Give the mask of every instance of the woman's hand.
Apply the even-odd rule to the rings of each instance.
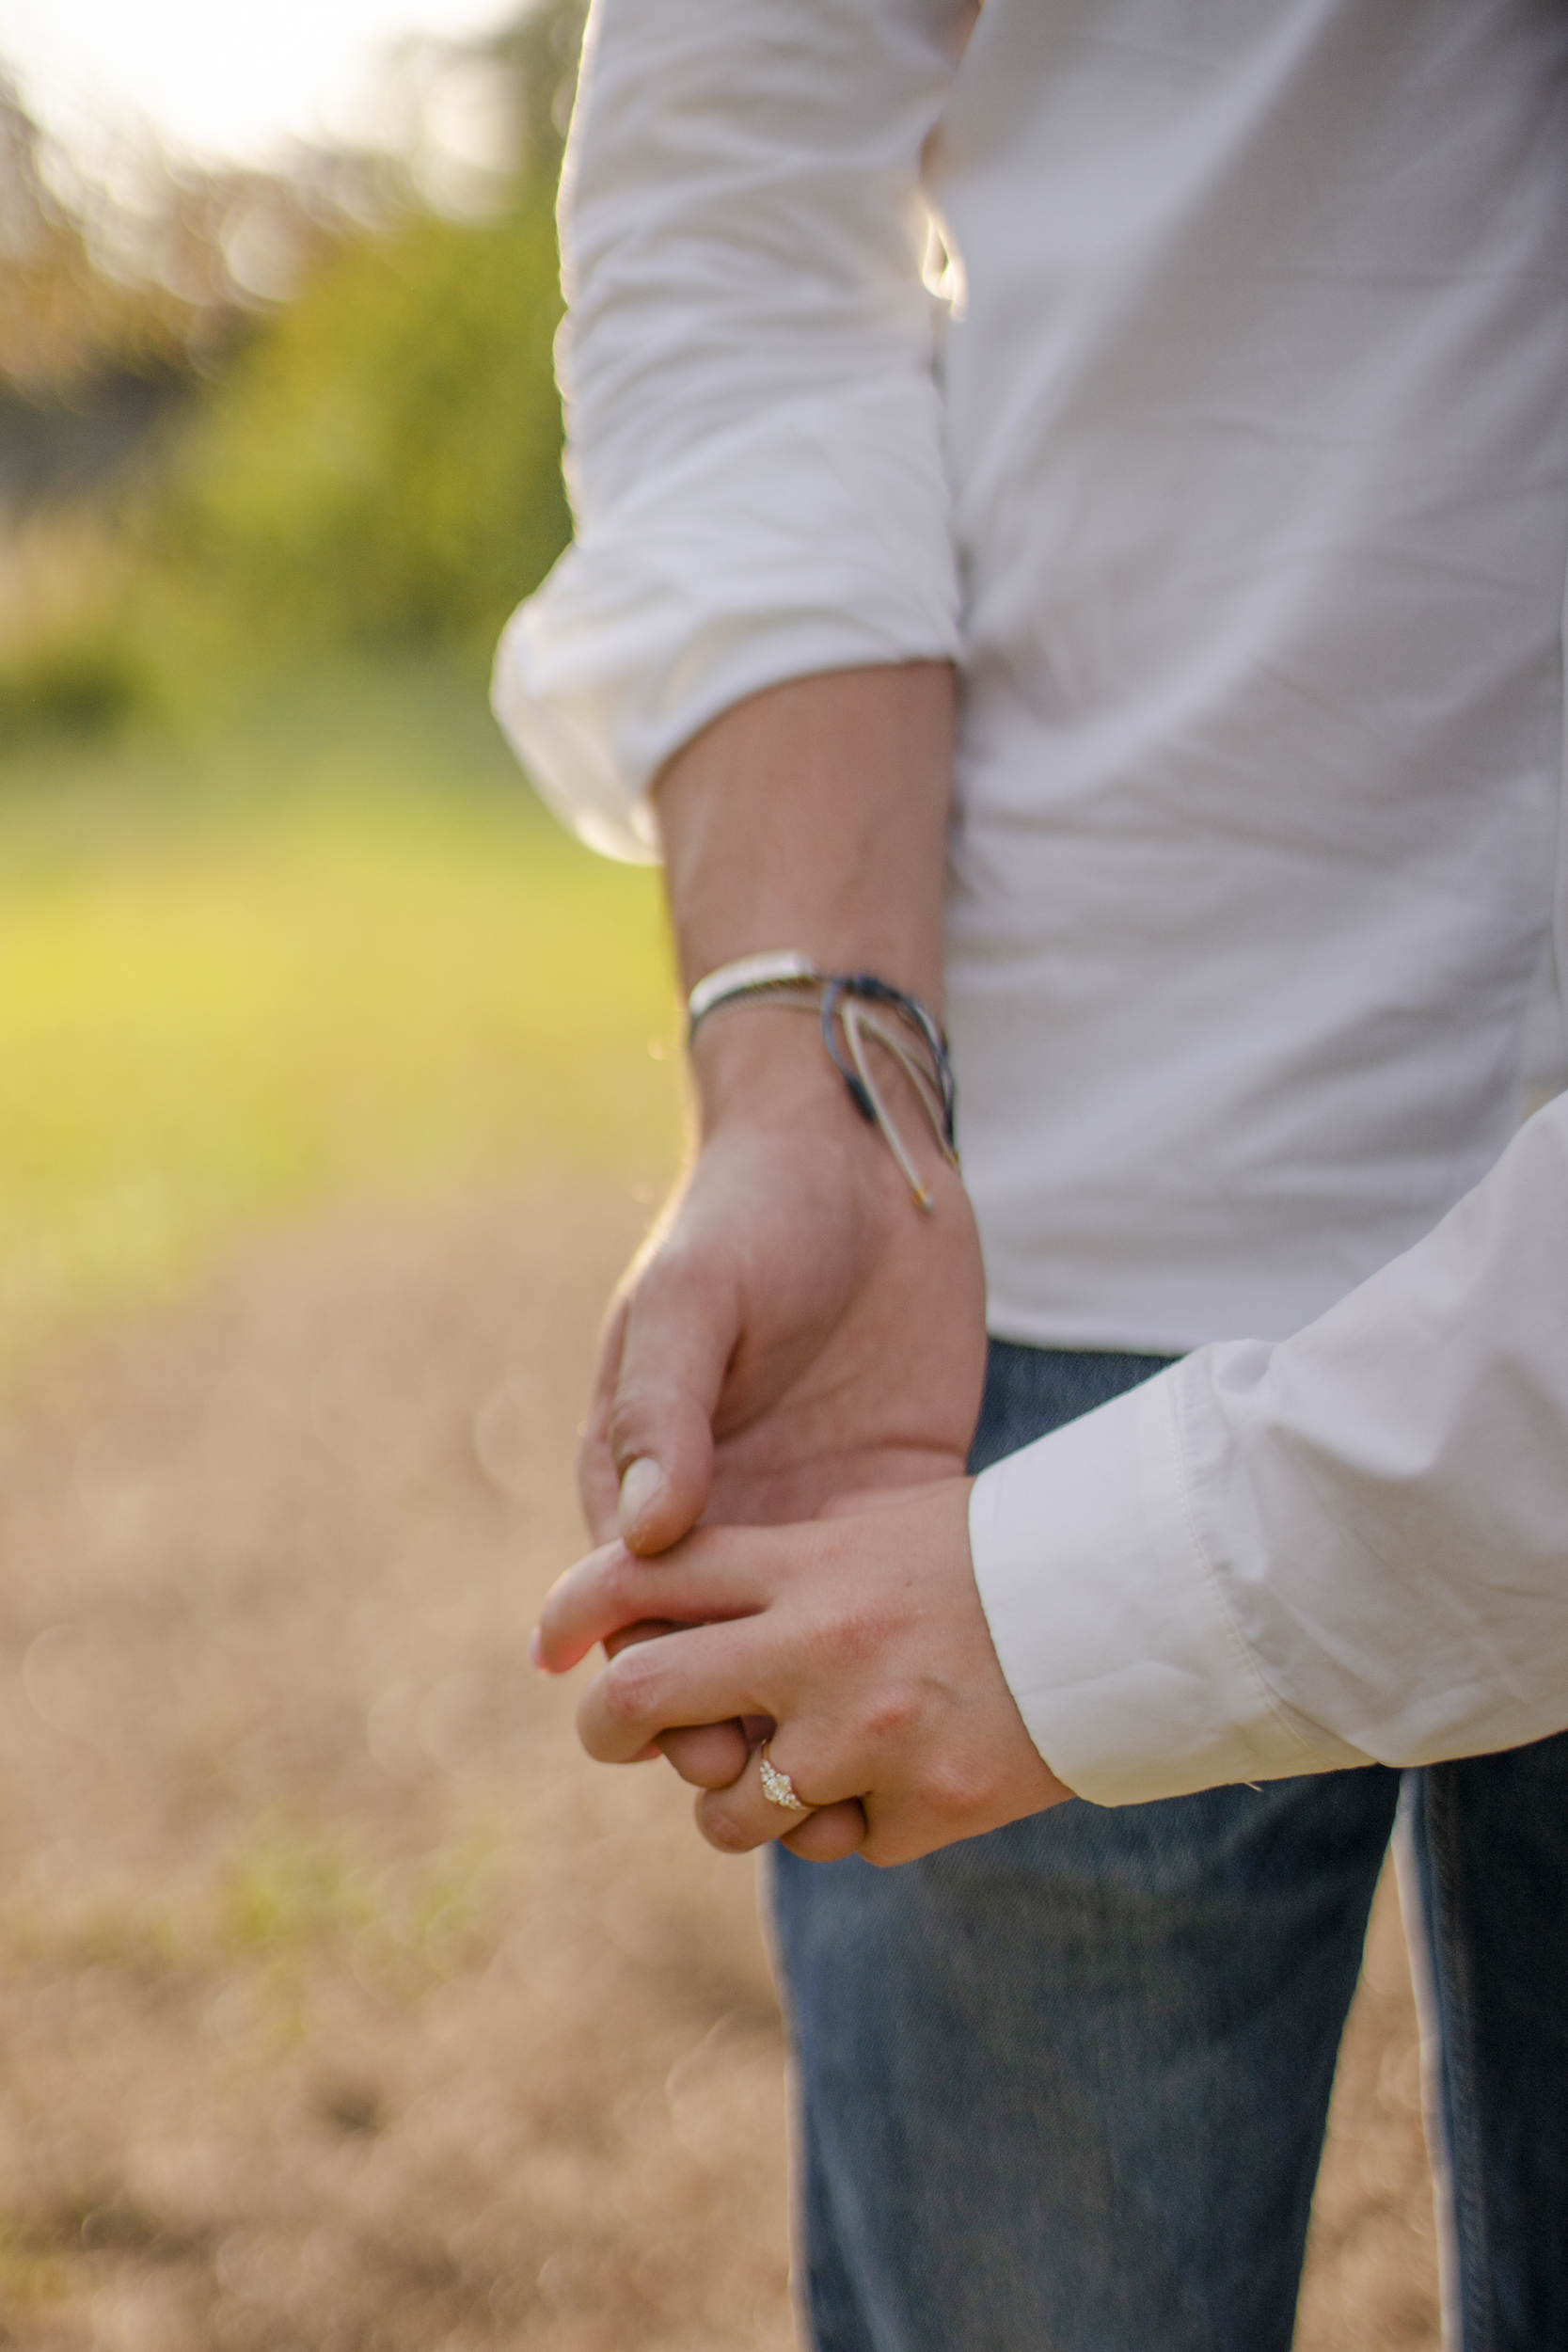
[[[953,1479],[870,1502],[839,1516],[780,1528],[704,1528],[652,1560],[611,1542],[578,1565],[550,1592],[535,1640],[537,1661],[552,1674],[566,1671],[601,1642],[617,1651],[583,1694],[577,1723],[587,1752],[604,1761],[638,1761],[671,1729],[743,1719],[773,1724],[768,1756],[812,1811],[804,1820],[764,1794],[758,1745],[736,1778],[727,1757],[722,1787],[689,1756],[682,1773],[705,1788],[696,1810],[703,1835],[723,1851],[745,1851],[778,1836],[807,1859],[833,1859],[857,1850],[871,1863],[893,1865],[1048,1807],[1070,1796],[1035,1749],[1002,1675],[974,1584],[967,1534],[968,1480]]]

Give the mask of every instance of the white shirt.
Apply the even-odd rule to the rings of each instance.
[[[949,1015],[960,1080],[960,1136],[987,1255],[992,1330],[1042,1344],[1176,1350],[1282,1339],[1332,1310],[1403,1332],[1436,1241],[1368,1287],[1497,1160],[1518,1119],[1532,984],[1546,971],[1562,752],[1562,594],[1568,558],[1568,23],[1560,0],[601,0],[591,29],[562,206],[570,312],[564,368],[578,543],[511,626],[497,668],[497,706],[544,792],[588,839],[631,855],[652,854],[645,797],[661,762],[712,715],[790,675],[886,660],[954,655],[965,687],[949,895]],[[1411,1643],[1365,1656],[1358,1603],[1372,1558],[1405,1558],[1397,1512],[1368,1553],[1317,1451],[1306,1480],[1256,1468],[1257,1429],[1277,1427],[1282,1460],[1350,1377],[1335,1314],[1278,1353],[1214,1349],[979,1482],[975,1564],[1005,1668],[1042,1750],[1086,1794],[1123,1798],[1386,1754],[1393,1761],[1535,1737],[1568,1722],[1568,1698],[1497,1713],[1497,1674],[1446,1730],[1362,1706],[1354,1722],[1313,1681],[1314,1641],[1345,1604],[1344,1642],[1376,1687],[1406,1687]],[[1568,1324],[1526,1282],[1568,1455]],[[1280,1599],[1303,1556],[1322,1562],[1316,1616],[1281,1602],[1266,1630],[1228,1585]],[[1454,1308],[1441,1328],[1465,1395],[1492,1360]],[[1441,1480],[1491,1490],[1449,1412],[1441,1428]],[[1486,1576],[1474,1561],[1459,1582],[1496,1634]],[[1568,1532],[1555,1565],[1568,1626]]]

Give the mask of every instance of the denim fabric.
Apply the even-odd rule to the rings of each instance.
[[[1338,2037],[1357,1973],[1368,1911],[1401,1794],[1397,1772],[1371,1769],[1109,1811],[1079,1802],[893,1870],[775,1856],[775,1917],[800,2069],[803,2287],[816,2352],[1286,2352]],[[1445,2083],[1466,2352],[1534,2352],[1568,2344],[1568,1739],[1410,1776],[1405,1818],[1433,1930],[1431,1975],[1445,2031]],[[1148,1377],[1162,1359],[1031,1350],[996,1343],[973,1460],[975,1469]]]
[[[1437,2160],[1448,2175],[1449,2250],[1455,2270],[1446,2299],[1463,2352],[1545,2352],[1568,2345],[1568,1737],[1560,1736],[1517,1750],[1429,1768],[1410,1775],[1404,1826],[1410,1834],[1425,1940],[1424,1968],[1436,2036],[1441,2140]]]

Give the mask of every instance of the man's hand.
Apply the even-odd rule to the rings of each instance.
[[[980,1404],[985,1355],[983,1275],[974,1216],[960,1182],[942,1159],[908,1083],[891,1064],[879,1079],[936,1199],[929,1217],[918,1210],[884,1140],[855,1112],[812,1018],[773,1005],[721,1008],[703,1025],[692,1055],[701,1143],[686,1184],[624,1285],[610,1320],[578,1470],[591,1534],[656,1554],[706,1518],[751,1524],[806,1519],[847,1494],[948,1478],[961,1471]],[[872,970],[940,1005],[942,896],[951,760],[952,678],[942,664],[914,665],[793,680],[729,711],[673,762],[657,793],[670,896],[686,984],[741,953],[800,947],[826,969]],[[738,1724],[674,1732],[664,1747],[692,1777],[734,1779],[747,1754]]]
[[[579,1470],[590,1531],[655,1552],[685,1535],[704,1513],[747,1522],[810,1516],[839,1492],[945,1475],[961,1468],[977,1412],[984,1366],[983,1288],[974,1223],[963,1190],[935,1148],[908,1081],[889,1066],[885,1089],[937,1197],[929,1218],[916,1208],[884,1140],[859,1117],[809,1015],[757,1003],[720,1008],[703,1026],[692,1054],[700,1146],[685,1187],[625,1284],[610,1322]],[[952,677],[944,664],[927,663],[805,677],[768,691],[726,712],[671,762],[656,791],[671,909],[686,986],[741,954],[797,947],[828,970],[873,971],[941,1009],[942,891],[952,756]]]
[[[758,1009],[714,1017],[715,1041],[755,1056],[753,1096],[716,1123],[669,1223],[623,1292],[610,1327],[581,1464],[590,1531],[603,1542],[620,1529],[641,1552],[660,1551],[705,1516],[736,1524],[810,1518],[841,1497],[953,1477],[963,1470],[984,1378],[983,1273],[973,1215],[962,1186],[930,1144],[921,1153],[936,1203],[929,1217],[919,1211],[884,1143],[857,1119],[811,1021],[785,1010]],[[744,1733],[734,1724],[673,1733],[665,1750],[691,1777],[733,1779],[746,1759]]]
[[[815,1812],[803,1822],[765,1797],[755,1751],[730,1787],[707,1786],[696,1808],[703,1834],[721,1850],[741,1852],[779,1837],[807,1858],[832,1859],[855,1850],[878,1865],[901,1862],[1051,1806],[1070,1795],[1035,1750],[1000,1670],[973,1577],[967,1530],[968,1481],[958,1478],[799,1527],[702,1530],[653,1561],[612,1542],[588,1557],[552,1588],[535,1642],[541,1665],[564,1672],[598,1643],[657,1619],[679,1628],[625,1646],[586,1690],[578,1710],[578,1733],[590,1754],[605,1761],[635,1761],[674,1727],[743,1716],[773,1731],[768,1756]]]
[[[823,1048],[815,1020],[778,1008],[726,1008],[701,1040],[719,1104],[686,1186],[623,1289],[608,1328],[580,1466],[586,1518],[599,1541],[618,1531],[641,1552],[661,1550],[706,1516],[734,1523],[778,1522],[811,1517],[842,1494],[918,1484],[961,1472],[979,1407],[985,1359],[983,1275],[974,1216],[961,1184],[909,1109],[902,1122],[936,1200],[930,1215],[920,1212],[884,1141],[860,1120]]]

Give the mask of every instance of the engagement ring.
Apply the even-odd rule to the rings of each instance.
[[[766,1740],[760,1751],[760,1769],[764,1796],[768,1802],[788,1811],[803,1815],[813,1810],[798,1797],[789,1774],[779,1770],[769,1761]]]

